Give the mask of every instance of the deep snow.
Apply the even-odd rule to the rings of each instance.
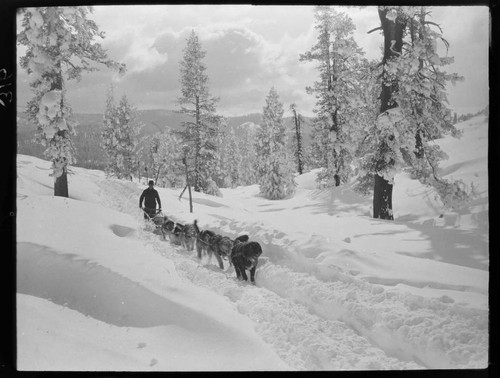
[[[489,249],[487,145],[488,126],[486,117],[480,116],[458,125],[465,133],[459,140],[448,137],[438,141],[451,158],[442,164],[442,175],[474,183],[479,195],[468,209],[459,213],[444,211],[434,192],[401,173],[395,178],[394,199],[395,222],[371,219],[371,199],[356,195],[349,186],[327,190],[316,190],[313,171],[297,178],[298,188],[294,198],[272,202],[258,195],[258,185],[222,190],[223,198],[194,193],[194,214],[190,214],[186,197],[179,201],[180,190],[158,188],[166,214],[183,223],[198,219],[200,226],[233,237],[246,233],[262,245],[264,252],[257,270],[255,286],[236,281],[233,268],[218,269],[215,259],[198,261],[195,254],[162,240],[143,220],[137,201],[145,184],[105,178],[103,172],[72,167],[69,199],[53,197],[50,163],[30,156],[17,155],[17,301],[18,369],[23,370],[309,370],[353,370],[451,368],[486,368],[488,363],[488,307]]]

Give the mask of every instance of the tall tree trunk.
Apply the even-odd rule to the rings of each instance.
[[[161,165],[160,165],[157,171],[156,177],[155,180],[155,184],[157,185],[160,174],[162,167]]]
[[[294,114],[295,126],[296,135],[297,143],[297,161],[298,171],[299,175],[302,175],[303,171],[302,150],[302,138],[301,131],[300,114],[298,115],[295,109],[292,109]]]
[[[63,167],[63,172],[60,176],[55,178],[54,185],[54,196],[69,197],[69,193],[67,175],[67,165]],[[63,94],[63,84],[62,71],[60,61],[55,68],[57,73],[51,85],[51,90],[60,90]],[[64,139],[69,139],[68,130],[64,130],[57,133]],[[61,98],[61,110],[64,105],[64,95]]]
[[[195,146],[194,169],[194,191],[199,192],[201,191],[200,178],[199,155],[200,155],[201,145],[200,147],[201,142],[200,109],[199,97],[196,95],[196,139]]]
[[[56,178],[54,184],[54,196],[59,196],[68,198],[69,196],[68,184],[67,175],[67,167],[65,167],[64,166],[62,175]]]
[[[333,92],[333,85],[336,80],[334,69],[334,63],[331,58],[330,47],[328,47],[328,82],[328,92],[331,93]],[[330,132],[335,132],[337,139],[339,133],[338,116],[338,109],[335,105],[335,110],[331,109],[333,111],[330,113],[332,125],[330,127]],[[331,162],[334,164],[336,173],[334,175],[335,186],[337,187],[340,186],[341,180],[340,182],[339,167],[339,163],[340,155],[334,151],[334,162]],[[331,44],[329,42],[328,46]]]
[[[337,174],[334,175],[335,185],[336,187],[340,186],[341,182],[340,176]]]
[[[386,180],[382,177],[377,174],[375,176],[373,206],[374,218],[389,220],[393,220],[392,205],[392,197],[393,185]]]
[[[418,159],[422,159],[424,156],[424,147],[422,137],[423,132],[419,123],[419,127],[416,132],[415,139],[415,155]],[[424,7],[421,7],[420,12],[419,22],[418,29],[418,40],[422,41],[424,38],[425,16],[426,16]],[[416,113],[420,122],[422,118],[422,107],[419,103],[416,106]],[[424,62],[422,58],[419,58],[419,74],[423,70],[424,66]],[[412,44],[415,42],[413,37],[412,39]],[[413,22],[410,24],[413,25]]]
[[[381,21],[384,38],[384,51],[383,64],[385,65],[389,59],[399,55],[402,50],[403,33],[406,25],[399,15],[394,21],[387,19],[388,10],[379,8],[379,17]],[[388,220],[393,220],[392,201],[392,197],[393,185],[382,176],[375,172],[375,176],[373,202],[373,217]],[[397,82],[390,85],[382,84],[380,115],[388,110],[397,106],[395,103],[389,104],[393,93],[398,90]],[[394,164],[394,161],[387,162],[383,161],[384,155],[385,154],[381,153],[381,160],[376,163],[377,167],[386,168]],[[379,147],[379,151],[383,151],[387,149],[387,145],[384,140]]]
[[[185,167],[186,185],[179,198],[180,199],[187,187],[188,189],[189,197],[190,213],[193,213],[193,208],[192,195],[190,182],[188,165],[187,164],[187,159],[186,154],[183,159],[183,163]]]

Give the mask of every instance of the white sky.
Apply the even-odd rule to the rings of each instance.
[[[304,90],[318,78],[314,65],[298,62],[299,55],[310,49],[316,41],[312,6],[192,5],[139,5],[134,6],[95,6],[92,17],[107,37],[101,42],[111,58],[127,65],[128,71],[124,77],[119,77],[106,69],[86,75],[80,83],[68,83],[68,96],[75,112],[98,113],[104,111],[106,90],[111,83],[115,83],[116,95],[126,94],[130,101],[139,109],[156,108],[177,109],[176,100],[180,95],[179,64],[188,33],[195,29],[206,55],[205,60],[210,81],[210,94],[221,98],[217,108],[222,115],[240,115],[261,111],[270,88],[275,85],[286,110],[293,101],[303,114],[311,115],[315,99]],[[443,27],[444,37],[451,43],[448,55],[455,57],[455,63],[447,68],[447,72],[456,72],[465,77],[465,82],[448,87],[450,106],[460,114],[480,110],[488,104],[488,74],[489,12],[487,6],[434,7],[431,20]],[[379,59],[382,36],[379,32],[366,33],[380,24],[376,7],[352,8],[342,7],[352,18],[357,28],[355,38],[369,58]],[[18,84],[18,105],[22,108],[31,95],[28,89],[26,74],[19,69]]]

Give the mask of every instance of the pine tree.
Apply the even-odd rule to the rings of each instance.
[[[120,178],[131,178],[136,165],[135,155],[135,151],[137,144],[137,137],[140,127],[136,120],[135,110],[130,104],[125,94],[123,95],[118,105],[115,105],[114,101],[113,88],[111,87],[108,93],[106,107],[103,121],[104,125],[102,133],[102,143],[107,159],[106,173]]]
[[[354,128],[358,127],[357,117],[363,91],[359,84],[359,77],[365,69],[366,61],[362,59],[363,52],[357,45],[352,36],[355,27],[350,18],[344,12],[339,12],[327,6],[317,6],[314,11],[315,19],[315,29],[319,32],[317,42],[310,51],[300,55],[300,62],[318,62],[319,80],[315,82],[313,87],[306,88],[308,93],[314,94],[317,100],[314,110],[316,115],[313,121],[313,142],[314,160],[322,168],[317,180],[324,186],[339,185],[343,182],[347,182],[352,175],[351,164],[356,143],[353,139]]]
[[[123,95],[116,109],[116,113],[119,127],[116,131],[116,135],[118,142],[117,154],[118,162],[118,169],[117,176],[121,178],[132,178],[132,174],[135,164],[135,150],[137,143],[137,137],[140,127],[136,117],[136,110],[129,102],[125,94]]]
[[[93,42],[96,37],[104,38],[94,21],[87,18],[92,11],[92,7],[41,7],[39,8],[25,8],[21,10],[23,14],[22,29],[17,38],[18,43],[27,47],[26,53],[20,60],[21,67],[27,70],[30,78],[30,85],[34,93],[34,98],[28,103],[27,110],[30,120],[37,125],[37,141],[46,147],[45,156],[52,161],[52,175],[54,179],[54,195],[68,197],[68,184],[67,180],[68,166],[75,163],[75,153],[71,138],[76,124],[71,118],[71,108],[66,100],[65,77],[79,81],[83,72],[91,72],[98,69],[92,64],[96,62],[124,73],[125,67],[109,59],[99,43]]]
[[[214,180],[217,169],[218,154],[216,140],[219,131],[222,118],[216,114],[216,105],[218,98],[212,97],[209,92],[209,80],[203,59],[207,53],[203,50],[196,34],[192,31],[183,52],[183,58],[180,64],[181,80],[181,96],[179,100],[181,107],[181,112],[190,116],[192,120],[187,122],[183,122],[184,130],[180,133],[182,141],[188,148],[188,165],[192,171],[190,175],[193,179],[193,186],[195,191],[200,191],[210,194],[220,194]]]
[[[252,185],[258,183],[258,177],[256,168],[257,166],[256,138],[256,131],[249,124],[244,124],[239,127],[240,135],[237,141],[237,147],[240,152],[241,159],[238,169],[239,181],[238,185]]]
[[[460,135],[451,122],[451,112],[446,105],[446,84],[462,79],[456,74],[448,74],[441,69],[454,60],[449,57],[440,57],[437,52],[437,41],[445,41],[441,33],[431,30],[431,26],[440,26],[425,19],[429,12],[423,7],[403,7],[381,6],[378,11],[381,22],[381,27],[384,37],[384,55],[382,63],[380,112],[372,132],[373,138],[372,151],[367,158],[365,168],[373,173],[375,178],[373,204],[374,218],[393,220],[392,205],[392,190],[395,174],[404,167],[423,183],[435,186],[445,206],[455,207],[464,205],[471,197],[474,188],[467,189],[466,185],[460,181],[450,182],[437,176],[437,168],[439,163],[445,156],[438,146],[430,142],[443,134]]]
[[[156,185],[164,187],[172,187],[176,188],[184,186],[184,168],[182,164],[182,151],[180,147],[180,142],[177,137],[166,132],[160,132],[155,134],[144,137],[141,143],[141,148],[138,150],[142,153],[141,158],[147,165],[150,178],[154,180]]]
[[[294,171],[287,153],[286,142],[286,127],[284,126],[283,117],[284,112],[283,105],[279,100],[278,94],[274,86],[270,91],[266,99],[266,105],[263,109],[263,121],[261,126],[256,135],[257,169],[259,178],[260,192],[266,197],[270,199],[282,199],[291,195],[295,192]]]
[[[243,158],[238,150],[234,129],[225,123],[224,123],[219,134],[218,143],[218,150],[220,151],[216,183],[219,187],[225,188],[230,187],[236,187],[240,181],[240,168]]]
[[[115,131],[118,127],[118,124],[116,114],[116,106],[114,98],[114,88],[111,84],[107,93],[105,110],[103,118],[103,128],[101,134],[101,144],[106,156],[106,166],[105,170],[108,175],[110,175],[114,172],[118,172],[116,153],[117,153],[117,147],[116,149],[117,141],[115,135]]]

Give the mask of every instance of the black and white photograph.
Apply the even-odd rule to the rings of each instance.
[[[17,371],[62,372],[376,371],[485,370],[490,366],[489,107],[491,12],[489,5],[414,5],[88,4],[17,7],[15,14],[15,73],[0,66],[0,107],[15,109],[14,193],[15,251],[15,367]]]

